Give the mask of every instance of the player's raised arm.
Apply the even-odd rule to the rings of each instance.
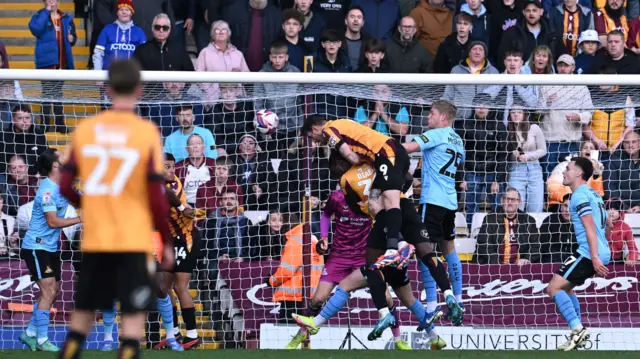
[[[417,152],[420,150],[420,146],[416,141],[412,141],[412,142],[403,143],[404,148],[406,149],[407,153],[412,153]]]

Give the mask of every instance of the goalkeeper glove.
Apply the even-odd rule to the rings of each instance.
[[[321,255],[324,255],[328,250],[328,241],[326,237],[325,237],[316,243],[316,252]]]

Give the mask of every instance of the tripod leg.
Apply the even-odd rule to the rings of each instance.
[[[365,345],[364,344],[355,334],[351,334],[352,337],[356,339],[355,340],[359,342],[364,348],[368,350],[367,346]]]
[[[350,330],[348,330],[339,348],[337,349],[341,350],[345,347],[348,341],[350,342],[350,337],[351,333]]]

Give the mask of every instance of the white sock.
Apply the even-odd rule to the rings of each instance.
[[[113,333],[105,333],[104,336],[104,340],[107,341],[112,341],[110,342],[114,341],[113,337]]]
[[[28,329],[26,331],[27,336],[32,337],[34,337],[38,334],[34,331],[32,331]]]
[[[432,331],[428,332],[428,336],[430,341],[436,340],[438,337],[438,335],[436,330],[435,327]]]
[[[45,343],[48,339],[48,337],[43,337],[45,338],[38,338],[37,341],[38,345],[41,345]]]
[[[398,244],[398,249],[402,248],[403,246],[407,244],[407,242],[405,241],[400,241]]]
[[[429,301],[431,302],[427,302],[427,312],[431,313],[436,310],[437,306],[437,301]]]
[[[320,315],[318,315],[314,317],[314,324],[319,327],[320,326],[324,325],[327,321],[327,319],[326,319]]]
[[[447,290],[445,290],[444,293],[444,297],[446,298],[450,296],[453,296],[453,293],[451,289]]]
[[[176,336],[180,334],[180,329],[179,327],[175,327],[174,326],[173,331],[174,336]]]
[[[574,328],[570,329],[572,330],[572,333],[577,333],[583,329],[583,325],[581,324],[576,325]]]
[[[388,308],[383,308],[379,310],[378,309],[379,318],[383,318],[384,317],[388,314],[390,313]]]
[[[190,338],[198,338],[198,334],[196,329],[191,329],[193,330],[187,330],[186,336]]]
[[[459,295],[455,295],[456,300],[458,303],[462,303],[462,294],[457,294]]]

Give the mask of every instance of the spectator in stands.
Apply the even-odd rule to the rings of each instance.
[[[632,100],[625,90],[618,86],[602,85],[591,90],[594,106],[594,110],[590,126],[583,126],[583,132],[584,136],[594,142],[598,150],[603,151],[602,155],[606,157],[616,151],[628,133],[633,132],[636,122],[635,111],[632,105]],[[613,68],[609,67],[600,71],[601,74],[612,75],[616,73]]]
[[[553,55],[551,51],[547,45],[541,45],[537,46],[531,54],[529,58],[522,67],[520,73],[523,74],[551,74],[556,73],[553,64]],[[538,87],[535,88],[538,90]]]
[[[222,18],[228,22],[231,30],[231,42],[243,53],[250,71],[258,71],[268,59],[268,54],[269,45],[278,38],[282,30],[282,12],[267,0],[239,0],[230,2],[230,5],[223,7],[222,14]]]
[[[212,115],[207,116],[204,127],[210,130],[213,134],[219,149],[224,149],[226,153],[233,153],[240,139],[249,129],[254,117],[254,114],[251,102],[242,100],[242,95],[244,91],[242,85],[238,83],[226,83],[220,85],[220,93],[221,101],[215,105]]]
[[[520,210],[534,213],[543,211],[544,205],[544,182],[539,159],[545,156],[547,151],[544,135],[538,125],[530,123],[528,112],[516,104],[509,110],[509,122],[507,128],[508,133],[507,144],[508,158],[510,162],[508,180],[509,186],[517,189],[521,197]]]
[[[619,263],[623,263],[628,266],[634,266],[638,259],[638,250],[633,235],[632,228],[624,222],[625,218],[625,211],[624,202],[620,199],[615,197],[610,199],[604,204],[612,224],[612,227],[607,236],[611,252],[611,261]],[[628,252],[625,259],[624,251],[625,246]]]
[[[506,154],[507,130],[502,121],[497,118],[497,111],[488,109],[493,102],[490,96],[479,92],[473,99],[474,115],[472,119],[463,121],[462,136],[464,140],[466,156],[462,170],[463,181],[459,186],[465,193],[465,211],[468,223],[472,224],[473,214],[479,211],[483,194],[486,194],[486,201],[494,211],[498,205],[497,196],[500,192],[500,184],[506,182]]]
[[[30,105],[19,103],[12,108],[12,123],[0,131],[0,173],[5,173],[9,161],[14,154],[21,155],[29,166],[29,173],[33,174],[37,173],[35,166],[38,156],[43,150],[47,148],[47,140],[41,128],[33,123],[33,115]]]
[[[282,249],[287,240],[284,235],[287,231],[284,224],[286,223],[283,213],[276,209],[270,211],[266,221],[261,222],[249,228],[250,252],[250,258],[254,260],[280,260]]]
[[[303,312],[304,300],[303,287],[304,283],[303,276],[303,236],[303,224],[298,224],[285,234],[286,242],[282,251],[280,265],[270,277],[266,279],[267,285],[274,288],[273,302],[278,302],[280,305],[280,311],[279,322],[285,324],[291,324],[295,323],[291,314]],[[324,260],[322,255],[318,254],[316,250],[317,238],[312,235],[311,242],[311,256],[310,260],[311,268],[311,273],[310,284],[311,290],[310,295],[313,296],[318,285],[321,274],[324,268]]]
[[[288,9],[283,12],[283,21],[282,26],[284,35],[284,39],[288,48],[289,63],[302,72],[307,72],[311,71],[311,68],[307,69],[305,67],[305,60],[314,55],[316,51],[317,47],[311,43],[311,45],[301,39],[301,32],[305,19],[305,17],[298,11],[294,9]]]
[[[4,196],[0,194],[0,260],[14,258],[19,258],[19,254],[20,248],[18,232],[15,229],[15,217],[6,214],[4,208]]]
[[[2,61],[1,65],[0,63],[0,68],[7,69],[11,68],[10,67],[9,62],[9,58],[7,52],[5,44],[1,41],[0,42],[0,58]]]
[[[314,68],[313,72],[320,73],[348,73],[352,71],[347,53],[341,47],[341,36],[336,30],[326,29],[322,32],[321,42],[322,48],[314,59]],[[316,107],[315,113],[327,116],[329,119],[333,119],[349,117],[348,114],[347,98],[345,96],[325,94],[315,95],[314,103]]]
[[[372,37],[375,38],[387,41],[391,40],[394,31],[400,21],[400,9],[397,0],[352,0],[351,2],[352,6],[358,6],[362,9],[364,14],[369,20],[364,23],[364,31]]]
[[[543,7],[546,14],[551,14],[553,9],[563,5],[564,0],[542,0]],[[575,2],[580,4],[580,6],[586,9],[591,10],[594,4],[600,1],[607,1],[605,0],[594,0],[596,1],[588,0],[576,0]]]
[[[364,73],[389,73],[389,67],[388,63],[384,59],[386,52],[386,46],[384,42],[378,39],[372,38],[364,43],[364,51],[366,62],[359,67],[357,72]]]
[[[17,100],[23,100],[23,95],[19,81],[4,80],[0,82],[0,98],[4,99],[4,101],[0,102],[0,120],[4,124],[0,124],[0,128],[6,126],[6,124],[10,122],[11,110],[13,101],[9,101],[6,99],[14,98]],[[9,69],[9,59],[3,44],[0,40],[0,68],[5,69]]]
[[[484,219],[477,237],[476,252],[476,261],[481,264],[516,264],[520,266],[540,262],[540,246],[538,229],[534,218],[528,214],[519,210],[521,200],[518,190],[509,187],[505,192],[501,200],[502,208],[488,214]]]
[[[577,55],[578,51],[578,42],[580,34],[587,30],[594,30],[594,19],[589,7],[578,4],[578,0],[564,0],[552,9],[545,9],[545,13],[549,15],[549,23],[551,28],[555,29],[562,38],[557,40],[565,47],[566,52],[573,57]]]
[[[495,101],[494,105],[504,104],[504,108],[508,109],[515,103],[522,103],[531,108],[535,108],[538,104],[536,87],[532,85],[531,86],[517,85],[501,85],[497,84],[486,88],[483,92],[490,94]],[[504,53],[503,63],[505,70],[504,74],[520,74],[523,63],[523,52],[517,48],[515,48]],[[508,111],[502,111],[502,116],[505,126],[508,122]]]
[[[147,42],[137,47],[133,56],[140,64],[142,69],[148,71],[194,71],[193,64],[186,49],[175,46],[171,46],[174,40],[170,37],[171,27],[171,22],[169,16],[165,13],[160,13],[154,17],[151,30],[152,36],[147,35]],[[140,7],[136,8],[140,11]],[[149,31],[145,29],[145,32]]]
[[[229,261],[242,262],[248,255],[247,246],[248,220],[244,214],[243,210],[239,204],[237,194],[234,190],[229,189],[220,194],[220,207],[216,209],[208,216],[205,226],[205,239],[207,243],[206,248],[209,253],[214,252],[216,257],[207,256],[211,262],[213,257],[221,261]],[[215,278],[208,278],[215,281]]]
[[[314,0],[294,0],[295,4],[294,8],[300,12],[304,17],[303,28],[300,34],[303,41],[314,48],[318,48],[322,31],[326,28],[326,23],[323,16],[323,11],[311,11],[311,6]]]
[[[637,17],[631,21],[629,25],[629,33],[627,37],[627,48],[637,54],[640,54],[640,17]]]
[[[581,74],[588,73],[596,56],[597,51],[600,50],[601,45],[602,45],[595,30],[587,30],[581,33],[578,44],[579,48],[579,54],[575,58],[575,74]]]
[[[112,61],[118,59],[127,59],[131,57],[138,46],[146,42],[146,36],[143,30],[132,22],[132,17],[135,12],[131,0],[118,0],[117,7],[117,17],[116,21],[108,25],[101,31],[95,46],[93,54],[93,66],[94,70],[106,70]]]
[[[390,86],[378,84],[373,86],[372,92],[374,100],[370,100],[362,101],[362,105],[359,105],[354,117],[355,121],[373,129],[388,136],[393,135],[401,138],[408,133],[411,120],[407,107],[397,103],[391,103],[390,100],[392,96],[392,90]]]
[[[540,45],[546,45],[551,49],[555,57],[554,60],[566,51],[562,45],[562,41],[557,38],[557,34],[547,21],[543,16],[544,11],[539,0],[526,0],[523,12],[524,17],[524,21],[506,31],[503,36],[499,45],[498,58],[504,60],[506,53],[518,47],[522,52],[522,58],[528,58],[536,47]],[[501,69],[504,69],[503,64],[498,63]]]
[[[176,122],[180,125],[180,129],[174,132],[165,139],[164,147],[166,152],[172,154],[178,163],[188,157],[187,143],[191,136],[195,134],[203,140],[204,150],[204,156],[214,159],[225,154],[223,149],[217,150],[214,137],[208,129],[194,125],[194,120],[193,107],[189,104],[179,104],[176,109]]]
[[[416,37],[416,21],[411,17],[407,16],[402,18],[397,31],[394,35],[392,40],[388,42],[386,53],[386,61],[389,61],[390,72],[395,73],[433,73],[433,58],[429,53],[418,41]]]
[[[436,56],[436,52],[439,46],[452,31],[453,21],[453,15],[444,5],[444,0],[421,0],[420,4],[412,11],[410,15],[416,22],[418,36],[417,37],[420,42],[432,57]]]
[[[490,1],[485,1],[485,5],[492,17],[490,35],[490,42],[492,45],[489,49],[489,55],[487,56],[493,63],[498,63],[503,59],[499,58],[498,52],[502,39],[504,33],[511,28],[516,26],[522,19],[523,2],[514,0],[494,0]]]
[[[191,35],[195,25],[194,20],[196,16],[196,0],[171,0],[171,3],[174,16],[174,31],[172,35],[175,39],[175,46],[177,47],[186,49],[186,36]]]
[[[176,164],[176,174],[183,184],[184,191],[187,197],[187,203],[195,208],[197,193],[199,187],[208,182],[211,178],[215,176],[214,168],[215,160],[204,155],[204,142],[201,136],[197,134],[192,134],[187,141],[187,150],[189,157],[181,161]],[[203,215],[202,211],[198,214]]]
[[[627,16],[625,16],[624,5],[625,0],[606,0],[604,7],[599,8],[594,11],[594,29],[598,32],[599,38],[605,48],[608,48],[608,34],[612,31],[617,30],[621,32],[623,36],[623,45],[626,41],[626,37],[629,31]]]
[[[481,41],[473,41],[469,43],[469,52],[467,57],[459,62],[451,71],[452,74],[498,74],[498,70],[486,59],[487,49],[486,45]],[[446,85],[443,98],[456,104],[457,110],[456,118],[465,120],[473,117],[474,113],[473,109],[471,105],[473,99],[476,95],[485,91],[488,87],[484,85]],[[455,128],[459,128],[464,124],[459,121]]]
[[[474,17],[464,12],[462,12],[456,16],[456,31],[450,35],[446,37],[444,41],[439,45],[434,62],[434,73],[451,73],[451,71],[455,66],[459,65],[461,61],[467,57],[470,43],[470,37],[473,26]]]
[[[303,116],[302,99],[299,95],[301,87],[299,84],[258,83],[254,85],[254,107],[256,111],[260,111],[264,109],[269,110],[277,114],[279,120],[274,140],[279,144],[278,148],[283,149],[287,148],[297,135],[299,129],[302,125]],[[288,61],[288,48],[285,42],[276,40],[270,47],[270,53],[269,60],[259,72],[294,73],[298,73],[299,69],[291,65]]]
[[[315,0],[312,5],[312,10],[315,12],[321,12],[326,23],[326,27],[332,29],[341,29],[344,25],[344,21],[351,4],[351,0]]]
[[[602,52],[597,55],[596,56],[588,72],[590,74],[598,74],[610,67],[614,68],[616,74],[640,74],[640,57],[630,50],[625,48],[625,34],[619,30],[614,30],[606,35],[606,52]]]
[[[152,120],[159,128],[163,137],[167,137],[172,133],[180,128],[180,124],[174,119],[177,119],[177,110],[182,105],[188,105],[193,107],[194,125],[203,125],[204,109],[200,101],[195,97],[188,94],[184,83],[180,82],[164,82],[162,92],[158,97],[156,104],[144,105],[139,106],[141,116]]]
[[[235,200],[237,205],[241,207],[244,205],[244,195],[242,189],[232,178],[232,169],[233,163],[230,158],[225,156],[219,158],[214,164],[214,176],[199,187],[196,196],[195,208],[199,211],[205,211],[208,218],[213,211],[224,205],[224,194],[230,191],[236,193]]]
[[[29,169],[22,155],[13,155],[9,162],[8,175],[0,176],[0,192],[4,194],[4,200],[2,212],[12,216],[16,216],[19,207],[33,200],[36,194],[38,186],[38,179],[28,173]]]
[[[45,0],[45,7],[34,14],[29,23],[29,29],[36,38],[35,53],[35,69],[48,69],[71,70],[75,69],[72,47],[76,42],[77,38],[75,25],[73,21],[73,17],[59,10],[59,0]],[[63,104],[55,101],[54,103],[43,104],[41,124],[49,123],[46,119],[50,112],[53,118],[53,127],[46,130],[67,133],[67,128],[65,122]],[[63,81],[42,81],[42,97],[49,99],[63,99]]]
[[[608,198],[620,198],[624,203],[625,208],[628,208],[630,213],[640,213],[640,181],[637,179],[640,178],[640,134],[637,132],[630,132],[625,137],[623,146],[623,150],[619,151],[611,158],[605,171],[605,192]]]
[[[594,143],[590,141],[584,141],[581,146],[580,151],[569,155],[552,170],[547,181],[548,205],[551,209],[561,202],[565,195],[571,193],[570,187],[563,185],[564,173],[572,157],[580,156],[592,160],[594,171],[592,176],[587,183],[593,190],[597,192],[600,196],[604,197],[604,187],[602,174],[604,170],[604,165],[599,159],[599,154]]]
[[[481,0],[466,0],[466,3],[460,7],[460,13],[466,13],[474,17],[472,32],[472,38],[475,40],[482,40],[487,46],[489,49],[491,46],[490,37],[491,27],[491,15],[487,11]]]
[[[591,121],[593,113],[593,106],[590,92],[586,86],[570,86],[557,85],[553,86],[538,86],[540,108],[548,109],[543,114],[541,124],[544,136],[548,146],[547,155],[542,162],[545,177],[549,175],[556,164],[571,153],[577,152],[582,136],[582,127],[588,125]],[[575,59],[567,54],[563,54],[557,61],[558,74],[573,74],[575,70]]]
[[[571,193],[565,194],[556,212],[552,213],[544,219],[540,228],[541,258],[540,263],[562,263],[577,250],[578,246],[576,241],[570,214],[570,201]]]
[[[249,68],[242,53],[236,47],[232,45],[230,41],[232,33],[228,23],[222,20],[217,20],[212,25],[210,35],[211,43],[204,49],[200,53],[197,59],[195,70],[201,72],[248,72]],[[219,99],[219,87],[217,83],[201,83],[201,87],[205,94],[205,102],[214,103]]]
[[[230,162],[233,164],[234,170],[232,177],[235,181],[241,187],[246,199],[247,210],[267,210],[271,204],[277,204],[277,201],[272,196],[276,197],[277,177],[273,169],[269,151],[264,153],[258,144],[255,137],[249,134],[245,134],[240,138],[235,154],[230,156]]]
[[[362,8],[358,6],[352,6],[349,9],[344,20],[345,30],[345,40],[341,45],[348,55],[351,67],[354,72],[358,71],[360,65],[365,63],[365,57],[364,44],[371,39],[371,36],[362,30],[365,22],[364,13]]]

